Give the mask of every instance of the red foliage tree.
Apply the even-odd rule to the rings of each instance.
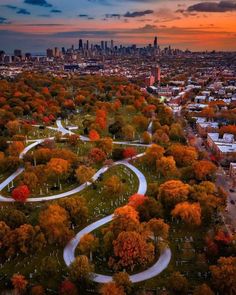
[[[25,202],[28,198],[30,195],[30,191],[26,185],[22,185],[20,186],[19,186],[12,191],[12,198],[16,201],[21,202]]]
[[[135,148],[133,147],[128,147],[124,149],[123,154],[124,158],[132,158],[136,156],[137,152]]]
[[[136,194],[132,195],[129,199],[129,201],[128,205],[131,206],[136,209],[141,205],[145,202],[144,201],[148,199],[148,197],[144,195]]]
[[[102,162],[106,159],[106,155],[101,149],[97,148],[92,148],[89,154],[89,158],[96,163]]]
[[[100,135],[99,134],[96,130],[92,129],[89,133],[89,137],[91,141],[96,141],[100,139]]]
[[[68,280],[64,280],[61,285],[60,287],[59,294],[62,295],[78,295],[77,289],[75,285],[75,284]]]

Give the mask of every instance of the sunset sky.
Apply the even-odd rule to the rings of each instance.
[[[153,42],[154,36],[158,36],[158,41],[161,47],[170,45],[175,48],[197,50],[236,50],[236,0],[219,1],[171,0],[49,0],[0,0],[0,48],[10,53],[16,48],[37,53],[44,52],[47,47],[62,46],[69,47],[73,44],[77,47],[78,39],[89,40],[94,43],[100,40],[114,40],[116,45],[121,44],[125,45],[129,44],[146,45]]]

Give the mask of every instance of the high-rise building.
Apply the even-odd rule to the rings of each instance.
[[[79,50],[83,50],[83,40],[81,38],[79,41]]]
[[[111,48],[113,51],[114,47],[114,42],[115,41],[111,40]]]
[[[86,49],[89,50],[89,40],[87,40],[86,45]]]
[[[14,52],[14,56],[17,57],[22,57],[22,51],[19,49],[15,49]]]
[[[46,51],[47,58],[53,58],[53,49],[48,48]]]
[[[105,48],[105,42],[103,41],[101,41],[101,49],[104,50]]]
[[[53,56],[56,57],[60,57],[60,51],[58,47],[55,47],[53,51]]]
[[[154,40],[154,48],[157,49],[158,47],[157,37],[155,37]]]
[[[155,84],[156,83],[160,84],[161,78],[161,70],[159,65],[154,66],[151,70],[151,75],[154,76],[155,80]]]

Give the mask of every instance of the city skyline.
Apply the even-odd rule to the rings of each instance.
[[[158,44],[162,47],[171,46],[177,48],[197,51],[206,50],[214,50],[234,51],[236,47],[236,29],[234,25],[236,13],[236,1],[207,1],[177,0],[157,1],[151,0],[143,2],[138,0],[119,1],[111,0],[95,0],[67,1],[63,0],[59,3],[54,0],[12,0],[8,1],[0,0],[1,9],[0,18],[0,48],[10,53],[16,48],[22,49],[23,51],[44,52],[47,47],[70,47],[73,43],[76,47],[79,39],[88,39],[95,43],[101,40],[108,41],[112,39],[116,40],[116,44],[145,46],[153,42],[153,36],[158,36]]]

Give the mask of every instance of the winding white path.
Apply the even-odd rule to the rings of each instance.
[[[110,215],[99,220],[93,223],[86,227],[77,234],[67,245],[64,250],[63,255],[65,263],[69,266],[73,262],[75,258],[75,250],[80,240],[83,235],[89,233],[102,226],[110,222],[113,218],[113,214]],[[162,251],[160,256],[157,262],[152,266],[146,270],[137,274],[130,276],[130,281],[134,283],[143,281],[154,277],[161,273],[168,265],[171,259],[171,251],[168,247]],[[145,176],[135,167],[128,162],[130,159],[119,161],[110,166],[105,166],[98,170],[92,178],[93,181],[96,181],[100,175],[104,174],[111,166],[119,165],[123,165],[125,166],[135,173],[139,181],[139,187],[137,193],[143,195],[147,192],[147,182]],[[51,196],[47,196],[36,198],[31,198],[27,199],[27,202],[39,202],[53,200],[66,197],[80,192],[93,182],[87,182],[72,190],[59,194]],[[0,185],[0,191],[3,189],[18,176],[25,170],[24,167],[19,167],[15,172],[4,181]],[[92,278],[93,281],[99,283],[106,283],[112,280],[112,277],[95,273],[93,273]],[[38,139],[24,149],[18,158],[23,159],[24,155],[33,148],[45,141],[47,139]],[[53,127],[51,128],[60,132],[64,135],[67,134],[74,134],[73,132],[66,129],[62,126],[61,120],[56,120],[57,128]],[[15,200],[11,198],[5,197],[0,194],[0,201],[5,202],[15,202]],[[147,146],[138,143],[120,142],[113,142],[116,144],[125,144],[137,146]],[[80,135],[81,140],[85,141],[89,141],[89,138]],[[148,127],[148,132],[151,133],[152,129],[152,121]],[[145,154],[143,153],[134,157],[133,159],[141,157]]]
[[[75,252],[76,248],[80,241],[83,236],[108,223],[112,220],[114,215],[112,214],[99,220],[89,225],[79,232],[67,245],[64,250],[63,256],[66,264],[68,266],[74,261],[75,257]],[[165,269],[166,269],[171,259],[171,251],[168,247],[162,251],[158,260],[155,264],[146,270],[142,272],[130,276],[131,282],[135,283],[143,281],[154,277],[161,273]],[[139,182],[139,187],[137,193],[143,195],[147,192],[147,184],[145,176],[135,167],[126,161],[121,161],[117,164],[122,164],[126,166],[134,172],[138,178]],[[112,281],[112,276],[103,275],[95,273],[92,273],[91,279],[95,282],[100,283],[106,283]],[[144,156],[141,154],[136,157]]]

